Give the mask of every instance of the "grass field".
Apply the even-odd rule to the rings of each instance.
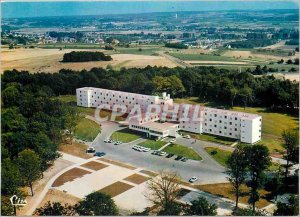
[[[266,145],[269,149],[271,153],[276,153],[284,149],[281,146],[282,143],[281,134],[285,129],[298,129],[299,120],[299,116],[293,116],[289,114],[285,113],[274,112],[268,111],[264,108],[256,107],[249,107],[245,109],[241,107],[234,107],[229,109],[237,111],[251,113],[258,114],[262,116],[262,140],[260,144]],[[228,143],[227,139],[223,140],[223,138],[213,136],[209,135],[199,135],[199,139],[225,144]],[[175,102],[196,104],[199,102],[195,96],[190,98],[182,99],[175,99]],[[198,103],[201,105],[213,107],[221,106],[214,103]]]
[[[126,143],[127,143],[131,142],[140,138],[141,136],[135,132],[127,128],[120,130],[113,133],[111,137],[114,140],[120,141]]]
[[[153,150],[157,150],[159,149],[167,143],[163,141],[157,141],[149,139],[147,139],[147,140],[137,145],[142,146],[147,148],[151,148]]]
[[[163,149],[163,151],[168,152],[166,153],[171,153],[175,155],[180,155],[189,159],[196,160],[202,160],[201,156],[195,151],[192,148],[184,146],[177,144],[170,144],[170,145]]]
[[[78,123],[75,130],[75,137],[81,140],[86,141],[93,141],[100,131],[100,126],[96,123],[86,118],[82,118]]]
[[[200,190],[216,195],[224,197],[229,199],[235,201],[235,197],[233,188],[231,184],[229,183],[222,183],[218,184],[197,185],[195,187]],[[263,189],[262,189],[258,191],[261,195],[261,199],[256,203],[257,208],[262,208],[270,204],[270,203],[266,198],[269,193],[269,192]],[[239,202],[241,203],[248,204],[249,194],[249,190],[250,190],[246,185],[242,185],[241,188],[240,197]]]
[[[230,156],[232,152],[218,148],[212,147],[206,147],[205,149],[207,153],[214,158],[218,163],[225,167],[226,167],[226,162],[229,157]],[[215,154],[213,153],[216,152]]]
[[[234,61],[237,60],[231,57],[223,56],[222,56],[207,54],[193,54],[175,53],[170,53],[170,55],[171,55],[182,60],[187,61],[221,61]]]

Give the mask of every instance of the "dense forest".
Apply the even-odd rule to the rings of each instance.
[[[150,94],[158,94],[164,91],[170,93],[172,97],[198,97],[200,102],[214,102],[228,106],[260,106],[272,109],[289,110],[298,110],[299,84],[288,80],[283,80],[277,79],[273,76],[261,75],[263,76],[255,76],[247,72],[241,72],[211,67],[178,68],[152,67],[149,66],[142,69],[133,68],[129,69],[122,68],[119,72],[111,69],[93,68],[89,71],[84,70],[80,71],[75,71],[63,69],[59,73],[51,74],[44,73],[32,74],[28,72],[19,72],[15,70],[9,71],[5,71],[2,77],[2,88],[4,89],[13,82],[19,83],[33,90],[45,90],[50,95],[75,94],[75,89],[80,87],[89,86],[137,93]]]
[[[15,211],[11,205],[9,199],[14,194],[20,195],[27,194],[22,187],[30,187],[32,196],[34,194],[32,186],[33,182],[43,177],[43,172],[59,157],[58,146],[64,139],[70,138],[72,132],[76,125],[77,117],[77,113],[76,108],[70,106],[54,98],[53,91],[50,85],[40,85],[35,82],[26,82],[21,78],[24,74],[20,73],[21,79],[18,81],[10,82],[6,81],[4,86],[2,86],[2,105],[1,117],[2,123],[1,128],[2,132],[1,145],[1,155],[2,159],[1,174],[1,203],[2,201],[1,212],[2,215],[14,215]],[[6,80],[5,75],[1,78]]]
[[[63,62],[79,62],[96,61],[108,61],[112,60],[111,56],[105,54],[101,52],[80,51],[79,51],[73,51],[69,53],[65,53],[63,57]]]
[[[165,47],[179,49],[186,49],[189,47],[187,45],[180,43],[167,43],[166,42]]]

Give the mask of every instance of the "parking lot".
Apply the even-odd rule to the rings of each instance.
[[[137,151],[132,148],[147,140],[142,138],[129,143],[123,143],[115,146],[114,143],[108,143],[103,141],[109,139],[112,133],[120,128],[117,123],[109,122],[102,122],[102,127],[103,131],[95,140],[92,145],[97,152],[105,152],[107,158],[131,164],[137,167],[142,167],[152,171],[171,170],[177,172],[184,181],[188,181],[192,177],[196,177],[199,179],[194,183],[201,184],[206,184],[227,182],[226,176],[224,168],[219,165],[209,156],[207,154],[199,144],[192,144],[191,139],[184,138],[176,139],[180,144],[185,145],[184,143],[199,154],[203,159],[199,161],[189,159],[185,162],[179,159],[175,160],[179,155],[175,155],[167,158],[167,154],[157,155],[152,154],[154,150],[148,151]],[[165,140],[167,144],[169,139]]]

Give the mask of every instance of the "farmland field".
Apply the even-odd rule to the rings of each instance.
[[[134,67],[142,68],[148,65],[153,66],[158,66],[175,67],[178,65],[174,63],[166,58],[161,56],[142,55],[132,54],[111,54],[113,61],[97,61],[74,63],[65,63],[61,62],[64,54],[73,51],[77,51],[80,49],[66,49],[62,50],[56,49],[40,49],[42,48],[28,49],[20,48],[18,49],[10,50],[3,48],[1,52],[2,60],[2,70],[9,70],[13,69],[22,70],[27,70],[34,73],[37,72],[48,72],[52,73],[57,72],[61,69],[66,68],[64,69],[80,70],[84,69],[88,70],[94,67],[101,67],[105,68],[110,64],[113,68],[117,68],[125,67],[129,68]],[[107,52],[101,49],[95,50],[107,53]]]

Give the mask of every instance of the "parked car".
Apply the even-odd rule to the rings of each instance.
[[[171,138],[170,143],[172,143],[176,142],[176,139],[172,139]]]
[[[192,137],[189,135],[184,135],[183,138],[190,139]]]
[[[101,157],[107,154],[103,152],[96,152],[94,155],[94,156]]]
[[[106,143],[108,143],[110,141],[107,139],[103,141]]]
[[[193,183],[199,179],[197,177],[193,177],[188,180],[190,181],[188,182]]]
[[[167,155],[167,153],[162,151],[159,153],[159,156],[163,156]]]
[[[131,148],[135,150],[140,146],[135,145]]]
[[[180,160],[183,162],[186,162],[188,159],[184,157]]]
[[[108,143],[112,143],[113,141],[114,140],[110,139],[109,138]]]
[[[152,149],[148,148],[144,148],[143,150],[144,152],[148,152]]]
[[[179,160],[184,156],[180,156],[180,155],[176,157],[175,160]]]
[[[86,153],[95,153],[95,149],[93,147],[89,147],[88,149],[87,147]]]
[[[118,141],[113,144],[115,145],[119,145],[123,143],[119,141]]]
[[[175,155],[171,153],[167,155],[166,158],[170,158],[174,156]]]
[[[155,150],[150,154],[156,155],[160,152],[156,150]]]

